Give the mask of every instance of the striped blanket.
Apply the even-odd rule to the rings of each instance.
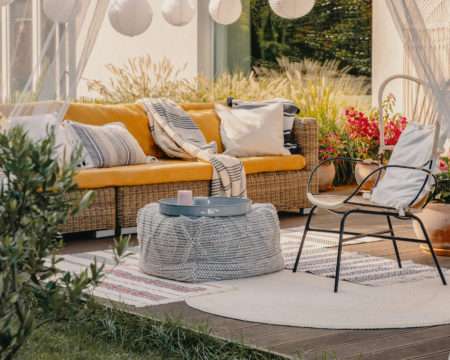
[[[213,171],[211,187],[211,196],[221,196],[245,198],[247,194],[246,187],[246,180],[245,171],[240,160],[226,155],[217,154],[217,144],[214,142],[207,144],[205,139],[202,133],[195,123],[183,109],[173,101],[168,99],[162,98],[156,99],[146,98],[139,101],[145,108],[149,122],[150,129],[153,137],[156,143],[167,155],[184,159],[189,160],[195,159],[211,163],[213,167]]]
[[[295,117],[300,110],[296,104],[286,99],[282,98],[277,98],[258,102],[254,102],[239,100],[232,98],[228,98],[227,101],[228,105],[234,109],[250,109],[259,108],[271,104],[276,103],[280,103],[283,105],[284,115],[284,147],[289,150],[291,154],[300,154],[301,150],[300,146],[296,142],[292,131]]]

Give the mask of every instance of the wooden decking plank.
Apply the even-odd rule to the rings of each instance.
[[[390,349],[385,351],[375,352],[368,354],[363,353],[362,358],[364,360],[405,360],[413,356],[420,355],[419,359],[423,359],[423,357],[429,355],[433,355],[437,352],[439,352],[443,349],[450,350],[450,336],[446,336],[448,337],[444,337],[422,342],[417,342],[408,345]],[[344,358],[338,358],[341,359],[346,359]]]
[[[302,339],[291,341],[286,341],[274,346],[274,350],[289,354],[294,354],[301,350],[318,350],[327,348],[333,346],[338,346],[344,344],[364,341],[375,338],[394,335],[411,331],[414,329],[389,329],[387,330],[343,330],[339,333],[311,339],[303,340]]]
[[[264,335],[250,339],[260,345],[269,348],[274,348],[279,345],[284,344],[288,342],[298,341],[302,341],[307,342],[313,339],[318,339],[335,335],[343,334],[348,331],[344,330],[333,330],[325,329],[303,328],[292,328],[291,326],[290,330],[285,331],[277,333],[272,333]]]
[[[426,355],[420,355],[408,358],[408,360],[449,360],[450,358],[450,351],[448,350],[447,350],[440,352],[441,351],[432,354]]]
[[[262,324],[248,323],[254,325],[252,326],[244,327],[240,329],[237,328],[231,331],[226,334],[222,331],[223,332],[217,332],[221,335],[225,335],[231,338],[239,338],[242,336],[249,340],[253,340],[257,339],[262,336],[270,334],[278,334],[287,332],[292,331],[293,327],[284,326],[280,325]]]
[[[160,305],[143,308],[137,308],[136,311],[140,313],[149,313],[157,317],[161,318],[165,318],[166,316],[185,319],[191,316],[200,316],[204,314],[204,312],[187,306],[184,301],[181,301],[173,303]]]
[[[336,346],[326,347],[325,350],[332,350],[338,355],[339,359],[352,358],[359,356],[361,354],[366,354],[385,351],[404,346],[407,347],[412,345],[446,337],[449,335],[448,331],[450,327],[446,326],[438,326],[402,332],[396,334],[384,335],[363,341],[359,341]],[[440,350],[445,349],[446,348],[441,347]]]

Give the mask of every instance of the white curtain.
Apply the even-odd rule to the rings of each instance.
[[[52,14],[45,7],[45,1],[39,0],[15,0],[12,4],[2,8],[2,18],[5,23],[2,27],[2,87],[1,92],[3,103],[9,105],[0,105],[0,111],[10,117],[24,115],[35,115],[56,112],[59,119],[63,119],[70,101],[76,97],[76,89],[88,61],[109,5],[109,0],[79,0],[49,1]]]
[[[448,47],[443,51],[438,50],[441,44],[436,44],[436,40],[447,35],[441,31],[448,31],[449,14],[449,0],[385,0],[404,45],[408,57],[413,65],[417,76],[428,84],[427,88],[429,98],[436,113],[441,127],[441,142],[450,136],[450,93],[449,89],[450,83],[448,71],[449,66],[448,45],[442,44]]]

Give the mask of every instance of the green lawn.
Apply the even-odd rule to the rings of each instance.
[[[200,327],[195,329],[182,326],[178,320],[170,319],[159,321],[137,316],[115,309],[111,309],[98,306],[94,311],[76,320],[50,323],[36,330],[32,336],[21,350],[18,356],[34,360],[66,359],[77,360],[116,359],[136,360],[141,359],[249,359],[255,360],[272,359],[281,359],[277,356],[251,349],[238,343],[227,342],[210,336],[205,328]]]
[[[87,324],[79,324],[72,322],[59,322],[61,323],[49,324],[37,330],[29,340],[19,355],[28,354],[24,359],[42,360],[67,359],[76,360],[125,359],[129,360],[158,359],[169,359],[170,357],[163,355],[163,352],[149,350],[145,351],[135,351],[125,348],[119,343],[104,339],[100,336],[93,336],[91,330]]]

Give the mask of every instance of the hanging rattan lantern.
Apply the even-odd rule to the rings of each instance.
[[[51,20],[57,23],[64,23],[68,22],[71,18],[75,18],[80,10],[80,5],[78,0],[43,0],[43,10],[46,16]]]
[[[12,3],[14,0],[0,0],[0,6],[6,6]]]
[[[162,5],[162,14],[165,20],[170,24],[176,26],[183,26],[189,23],[193,18],[195,14],[195,8],[191,0],[165,0]]]
[[[312,9],[315,3],[315,0],[269,0],[269,4],[272,9],[278,16],[289,19],[293,19],[301,17],[309,13]]]
[[[152,22],[153,12],[147,0],[114,0],[109,9],[109,19],[112,26],[116,31],[124,35],[132,37],[139,35],[146,31]]]
[[[210,0],[209,7],[209,12],[211,16],[216,22],[224,25],[228,25],[233,23],[237,21],[242,13],[242,7],[241,0]]]

